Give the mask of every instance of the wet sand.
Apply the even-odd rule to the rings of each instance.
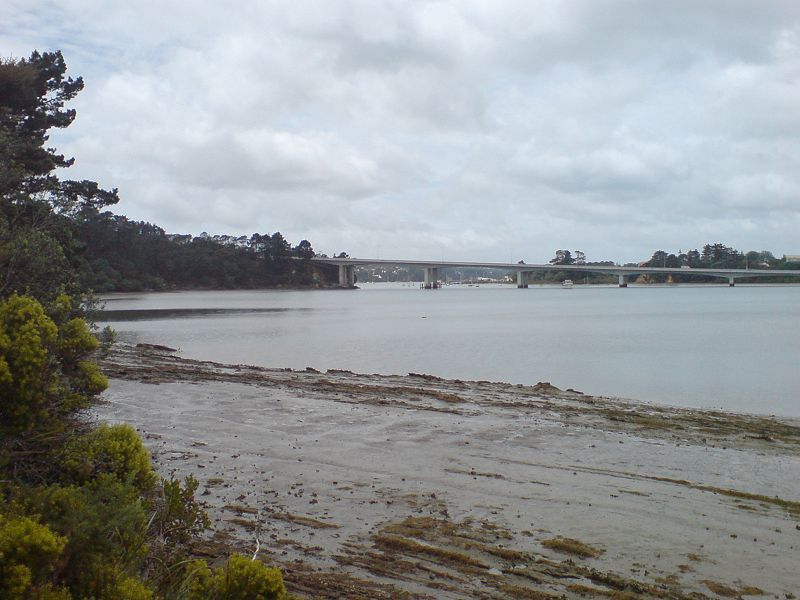
[[[530,387],[501,383],[446,380],[421,375],[393,376],[273,369],[193,361],[158,348],[118,345],[102,364],[112,383],[96,412],[99,419],[130,422],[141,431],[162,475],[195,475],[215,529],[196,550],[214,558],[233,548],[281,565],[291,591],[322,598],[705,598],[738,597],[793,598],[800,588],[800,420],[682,409],[591,396],[542,384]]]

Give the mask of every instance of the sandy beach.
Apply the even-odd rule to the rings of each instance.
[[[592,396],[542,383],[532,386],[441,379],[423,375],[394,376],[274,369],[195,361],[158,347],[117,345],[100,364],[111,379],[104,403],[93,410],[99,420],[129,422],[140,430],[162,475],[194,476],[215,528],[196,550],[213,558],[234,549],[280,565],[291,592],[326,598],[686,598],[759,597],[792,600],[800,587],[800,420],[658,406]]]

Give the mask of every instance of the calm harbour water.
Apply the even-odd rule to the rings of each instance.
[[[548,286],[519,290],[510,286],[449,286],[433,291],[420,290],[413,284],[364,284],[360,290],[181,292],[113,295],[106,298],[109,324],[117,330],[120,341],[157,343],[179,348],[184,357],[276,367],[340,369],[371,373],[427,373],[449,378],[480,379],[529,384],[544,381],[590,393],[682,406],[723,408],[732,411],[800,416],[800,286],[632,286],[626,289],[601,286],[577,286],[571,290]]]

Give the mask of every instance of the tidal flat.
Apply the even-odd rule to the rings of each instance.
[[[101,364],[111,381],[103,403],[93,411],[98,420],[129,422],[140,430],[162,476],[195,476],[201,484],[198,493],[215,525],[195,551],[214,560],[236,550],[281,566],[290,591],[313,598],[534,598],[795,598],[800,588],[800,420],[653,405],[562,390],[545,383],[529,386],[483,381],[448,380],[421,374],[395,376],[267,368],[192,360],[160,347],[117,344]]]

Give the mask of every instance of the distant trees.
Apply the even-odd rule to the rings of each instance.
[[[612,277],[606,274],[571,269],[562,271],[543,271],[531,273],[529,277],[530,282],[543,281],[560,281],[567,278],[580,278],[584,281],[590,283],[611,283]],[[614,266],[613,261],[604,261],[600,262],[588,261],[585,253],[580,250],[574,250],[574,252],[564,249],[560,249],[555,252],[555,257],[548,262],[553,265],[573,265],[577,266],[588,265],[593,265]]]
[[[773,253],[767,250],[743,252],[719,242],[702,245],[702,249],[695,249],[674,253],[663,250],[656,250],[648,260],[640,263],[630,263],[626,266],[639,266],[679,269],[684,267],[695,268],[738,269],[800,269],[800,261],[790,257],[776,258]],[[570,270],[530,273],[530,281],[555,281],[566,278],[580,277],[589,282],[595,283],[612,282],[609,275],[586,272],[575,269]],[[557,265],[615,266],[614,261],[587,261],[585,253],[579,250],[558,249],[549,264]],[[654,282],[675,281],[699,282],[705,279],[701,275],[680,273],[658,274],[648,273],[643,279]],[[775,278],[775,281],[785,282],[790,280],[783,278]],[[705,280],[718,281],[716,278],[708,276]],[[764,278],[759,280],[766,282],[771,278]]]
[[[678,268],[682,267],[699,268],[732,269],[773,269],[792,268],[785,259],[777,259],[772,252],[764,250],[744,252],[721,243],[704,244],[700,250],[694,249],[685,252],[679,251],[677,255],[660,250],[654,252],[650,259],[642,265],[650,267],[659,267]],[[695,275],[685,276],[681,274],[663,275],[651,275],[647,277],[654,281],[661,281],[669,279],[673,281],[703,281],[702,277]],[[774,280],[783,282],[790,281],[784,278]],[[717,281],[712,277],[708,277],[708,281]],[[763,278],[759,280],[765,282],[770,280]]]
[[[579,250],[574,250],[574,256],[570,250],[560,249],[561,250],[556,250],[555,257],[549,261],[550,264],[559,265],[567,265],[574,264],[581,265],[586,264],[586,254]]]
[[[750,251],[745,253],[721,243],[704,244],[701,250],[693,249],[684,253],[680,252],[676,255],[660,250],[654,252],[652,256],[645,264],[651,267],[661,267],[678,268],[684,266],[695,268],[729,268],[733,269],[756,268],[771,268],[778,267],[781,261],[774,257],[770,251]]]
[[[573,264],[575,260],[569,250],[557,250],[554,258],[550,260],[550,264],[559,265],[568,265]],[[585,254],[583,257],[585,261]]]
[[[649,261],[647,261],[647,266],[654,267],[679,268],[683,265],[686,264],[684,259],[680,256],[660,250],[654,252]]]
[[[719,243],[707,244],[703,246],[701,257],[701,265],[717,268],[744,268],[744,258],[743,254],[732,248]]]
[[[787,260],[776,258],[772,252],[767,250],[744,252],[718,242],[703,245],[700,250],[694,249],[684,252],[680,250],[675,254],[664,250],[655,250],[648,260],[638,264],[649,267],[679,268],[683,267],[700,268],[762,269],[777,268],[786,268]],[[614,266],[614,261],[587,261],[585,253],[579,250],[572,251],[560,249],[556,251],[555,257],[548,262],[554,265],[601,265]]]
[[[304,259],[309,259],[314,257],[315,253],[311,244],[308,240],[302,240],[299,244],[292,249],[293,254],[299,258]]]
[[[81,248],[80,256],[76,258],[82,287],[98,292],[152,290],[184,288],[222,289],[322,285],[336,282],[331,273],[309,262],[315,253],[310,241],[303,240],[293,248],[280,232],[269,234],[254,233],[250,237],[171,235],[151,223],[132,221],[123,216],[104,212],[91,215],[79,223],[75,237]]]
[[[700,266],[701,256],[697,249],[688,251],[685,255],[686,265],[690,267],[696,267]]]

